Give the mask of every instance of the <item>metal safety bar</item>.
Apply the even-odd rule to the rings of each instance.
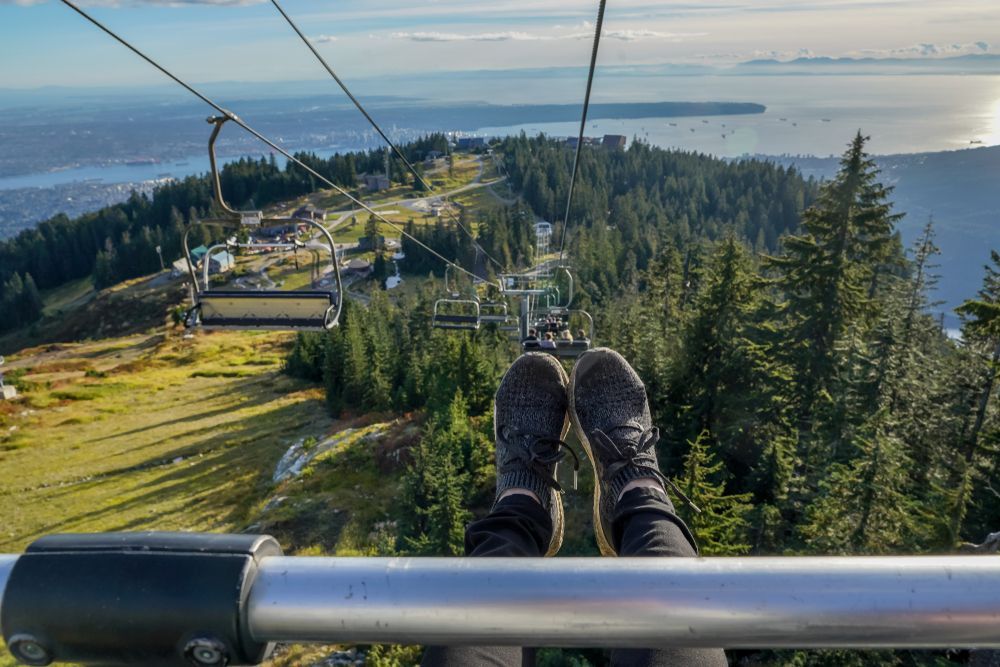
[[[818,558],[570,558],[556,559],[448,558],[330,558],[269,556],[260,558],[238,624],[247,628],[253,642],[383,643],[465,645],[517,645],[578,647],[873,648],[1000,647],[1000,558],[990,556]],[[0,556],[0,590],[5,587],[18,556]],[[144,593],[149,612],[156,613],[157,597]],[[169,576],[169,561],[160,561],[157,567]],[[71,600],[72,608],[86,608],[86,601]],[[89,610],[95,618],[108,611],[97,607]],[[176,593],[169,600],[177,608]]]

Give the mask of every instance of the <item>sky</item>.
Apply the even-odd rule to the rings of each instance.
[[[942,57],[968,53],[1000,53],[1000,1],[987,0],[613,0],[608,3],[600,61],[602,65],[681,63],[729,64],[759,57],[786,59],[802,56]],[[597,2],[573,0],[285,0],[283,5],[341,76],[350,79],[467,70],[583,66],[588,62]],[[326,76],[267,0],[79,0],[86,10],[183,77],[194,82],[312,80]],[[161,76],[57,0],[0,0],[0,88],[131,86],[163,83]]]

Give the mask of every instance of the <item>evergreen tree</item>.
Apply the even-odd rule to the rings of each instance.
[[[907,487],[907,471],[909,463],[903,445],[886,429],[884,410],[870,421],[856,436],[857,455],[848,464],[834,463],[820,485],[820,495],[807,511],[806,518],[799,531],[807,550],[814,552],[840,554],[861,553],[868,554],[891,553],[900,549],[913,547],[913,533],[917,510]]]
[[[963,318],[963,337],[972,352],[978,359],[978,384],[970,417],[971,423],[965,431],[960,446],[960,456],[952,477],[954,492],[950,516],[949,532],[952,540],[957,543],[962,531],[962,526],[978,477],[976,463],[977,457],[985,454],[981,437],[990,417],[990,405],[996,391],[997,378],[1000,373],[1000,252],[993,250],[991,254],[991,264],[986,266],[983,286],[976,299],[967,300],[956,310]],[[995,462],[991,468],[996,470]]]
[[[377,252],[382,249],[382,238],[379,233],[379,222],[374,214],[370,214],[365,227],[365,237],[368,241],[368,249]]]
[[[777,275],[776,285],[783,295],[782,313],[787,331],[773,354],[788,361],[793,371],[796,425],[799,434],[798,465],[800,473],[808,479],[817,479],[830,455],[828,447],[821,448],[823,417],[837,402],[839,364],[855,362],[838,347],[852,329],[862,325],[878,307],[871,286],[888,260],[894,241],[894,226],[901,216],[891,213],[890,189],[878,181],[879,171],[864,149],[867,138],[858,133],[841,160],[840,170],[834,179],[823,186],[816,203],[802,215],[802,234],[784,238],[784,254],[769,259],[768,265]]]
[[[699,544],[702,555],[735,555],[747,552],[750,548],[746,541],[748,527],[746,516],[751,508],[749,502],[750,494],[725,494],[725,481],[719,477],[724,465],[709,451],[707,440],[700,435],[690,442],[690,450],[684,460],[684,475],[682,487],[688,498],[702,511],[696,512],[688,505],[683,505],[677,510],[689,527]]]
[[[416,555],[457,555],[463,552],[465,526],[470,515],[467,509],[465,491],[468,478],[463,454],[469,432],[467,410],[462,394],[459,389],[439,421],[428,426],[421,441],[412,451],[413,461],[404,478],[403,507],[407,509],[400,519],[403,549]]]
[[[762,305],[762,284],[742,243],[731,236],[718,244],[698,279],[702,286],[694,301],[692,316],[684,335],[684,351],[674,386],[679,390],[673,401],[681,406],[671,423],[685,425],[685,430],[674,439],[679,443],[697,437],[707,439],[724,458],[729,469],[743,480],[755,469],[766,446],[779,440],[778,433],[789,430],[784,407],[787,402],[780,394],[787,378],[778,362],[770,356],[757,326]]]

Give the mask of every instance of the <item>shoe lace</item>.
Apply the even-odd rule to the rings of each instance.
[[[624,430],[640,433],[638,437],[621,436],[615,439],[600,429],[595,429],[591,435],[591,443],[597,450],[601,459],[608,462],[605,468],[603,476],[605,482],[610,482],[624,468],[633,467],[638,469],[661,482],[665,488],[669,486],[694,512],[701,513],[700,508],[671,480],[661,473],[658,467],[651,463],[656,460],[650,450],[654,448],[660,437],[659,429],[655,427],[644,429],[637,424],[630,423],[611,430],[614,434]]]
[[[547,437],[504,426],[499,430],[499,435],[509,446],[505,448],[508,455],[499,467],[499,473],[512,472],[523,465],[535,472],[544,483],[557,491],[562,492],[562,487],[554,477],[549,468],[563,460],[568,452],[573,456],[573,488],[576,489],[580,463],[576,452],[566,443],[560,439]]]

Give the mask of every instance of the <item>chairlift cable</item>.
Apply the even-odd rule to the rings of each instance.
[[[388,146],[429,193],[433,193],[434,189],[419,173],[414,166],[381,128],[360,102],[350,91],[344,82],[337,74],[280,4],[278,0],[271,0],[272,4],[343,91],[365,118],[382,138]],[[502,270],[505,268],[502,264],[491,256],[477,241],[474,236],[461,222],[455,214],[449,215],[453,220],[472,241],[476,248],[480,252]]]
[[[390,221],[366,204],[316,171],[282,147],[253,128],[235,114],[221,106],[162,66],[109,28],[76,5],[72,0],[59,0],[65,5],[69,7],[95,26],[124,46],[218,112],[224,115],[250,134],[310,174],[336,191],[383,223],[397,231],[446,264],[452,266],[477,281],[480,277],[451,261],[407,232],[401,227]]]
[[[584,136],[591,94],[593,80],[595,71],[606,5],[606,0],[600,0],[590,63],[578,138],[569,187],[560,247],[559,260],[561,265],[563,259],[571,206],[573,197],[575,182],[579,167],[579,161],[584,141]]]

